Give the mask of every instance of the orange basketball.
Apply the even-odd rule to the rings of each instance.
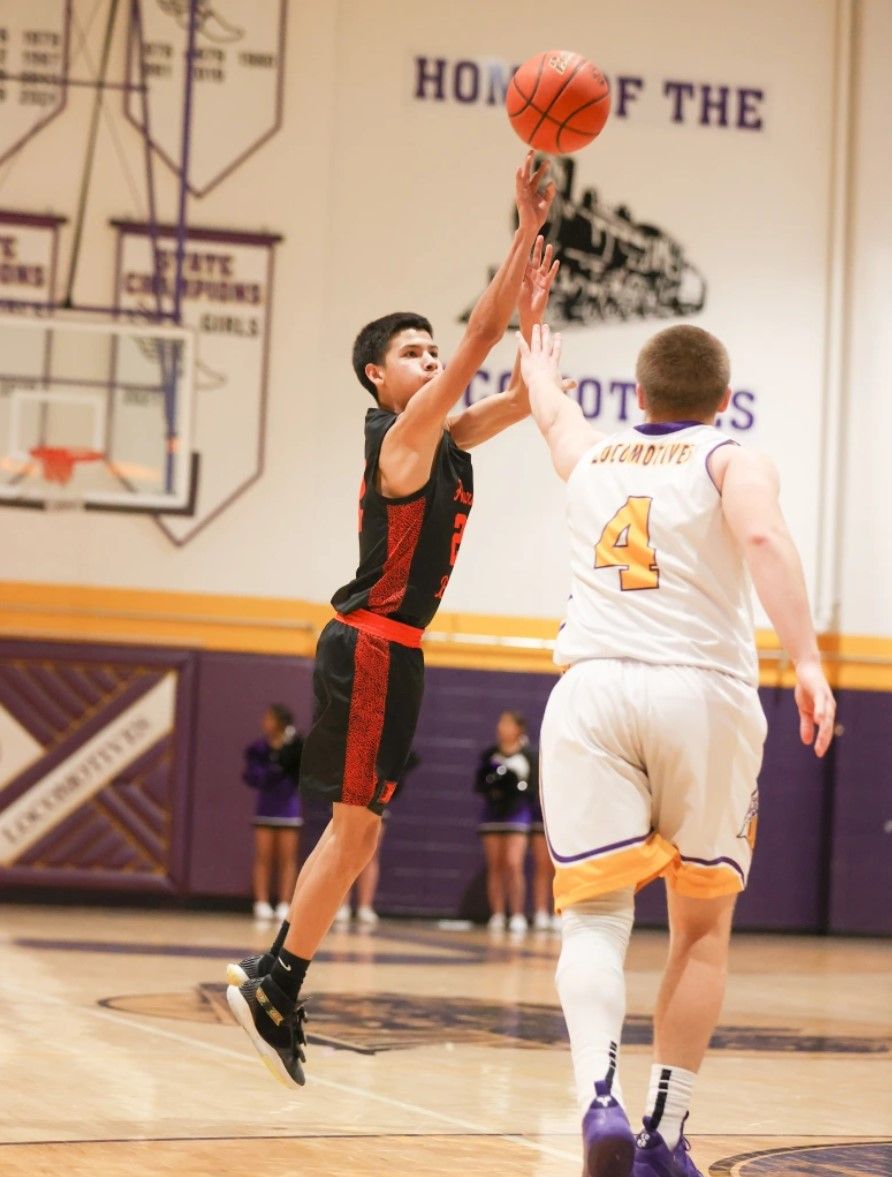
[[[514,74],[506,93],[506,108],[512,127],[522,140],[537,150],[551,154],[563,154],[577,151],[591,142],[602,130],[610,111],[610,96],[608,83],[598,68],[579,54],[561,50],[552,50],[539,54],[525,62]]]

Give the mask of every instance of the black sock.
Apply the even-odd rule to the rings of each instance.
[[[311,961],[297,957],[282,946],[273,964],[270,975],[272,981],[284,994],[296,1001]]]
[[[274,958],[278,955],[284,944],[290,925],[288,920],[284,920],[272,945],[269,950],[269,955]]]

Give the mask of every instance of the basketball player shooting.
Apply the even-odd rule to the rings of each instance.
[[[320,634],[314,675],[315,721],[304,744],[300,785],[303,795],[333,803],[332,819],[299,874],[289,915],[269,952],[229,966],[228,1004],[274,1076],[287,1085],[304,1083],[305,1013],[301,990],[309,965],[352,885],[375,852],[382,815],[410,756],[423,690],[422,635],[438,609],[456,562],[474,495],[470,450],[529,415],[529,400],[516,363],[509,389],[450,417],[452,409],[518,309],[522,331],[528,334],[545,309],[558,265],[538,235],[555,195],[546,164],[534,171],[530,152],[514,178],[518,225],[509,253],[476,305],[449,368],[444,368],[428,319],[413,313],[393,313],[364,326],[354,343],[353,366],[359,381],[377,402],[365,419],[365,473],[360,494],[358,572],[331,600],[338,614]]]
[[[695,1081],[723,1001],[733,909],[750,871],[758,811],[757,780],[767,726],[756,689],[758,672],[750,599],[750,579],[795,669],[801,740],[822,757],[831,743],[836,705],[821,666],[801,564],[778,503],[778,474],[768,458],[742,448],[715,428],[715,417],[729,406],[729,359],[720,340],[695,326],[681,325],[662,331],[645,344],[637,360],[638,401],[646,422],[606,437],[591,430],[576,403],[561,392],[559,336],[538,325],[519,347],[534,418],[567,489],[572,591],[554,660],[568,668],[551,693],[541,729],[541,794],[563,933],[556,984],[569,1032],[583,1131],[586,1177],[700,1177],[683,1133]],[[625,1111],[617,1070],[617,1053],[625,1011],[624,961],[633,921],[633,890],[662,874],[667,880],[670,950],[654,1013],[654,1056],[643,1129],[636,1142]]]

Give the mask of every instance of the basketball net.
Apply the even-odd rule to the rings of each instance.
[[[92,462],[102,459],[102,453],[91,449],[50,446],[45,445],[32,448],[29,452],[31,457],[41,464],[43,481],[46,483],[45,502],[47,509],[76,509],[83,506],[83,499],[71,482],[77,463]]]

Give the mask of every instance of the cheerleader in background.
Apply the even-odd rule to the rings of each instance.
[[[538,792],[538,759],[528,740],[526,722],[520,712],[507,710],[500,715],[496,729],[496,743],[483,751],[474,788],[485,797],[478,831],[482,839],[486,862],[488,899],[491,914],[488,927],[495,932],[507,929],[515,934],[527,931],[524,861],[533,818],[533,805]]]
[[[287,919],[296,878],[299,847],[299,832],[303,822],[300,799],[297,791],[302,745],[302,740],[295,731],[293,713],[282,704],[271,704],[263,717],[262,724],[263,737],[245,748],[244,781],[258,792],[254,821],[253,912],[256,919]],[[274,910],[270,901],[271,879],[276,871],[278,905]]]

